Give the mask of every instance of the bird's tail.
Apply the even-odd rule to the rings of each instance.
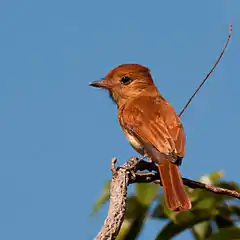
[[[159,165],[158,163],[158,168],[160,173],[161,181],[163,186],[166,203],[167,207],[173,211],[185,211],[190,209],[191,207],[191,202],[185,190],[181,175],[177,165],[176,165],[172,163],[168,160],[164,159]]]

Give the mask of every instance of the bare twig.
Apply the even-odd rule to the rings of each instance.
[[[198,189],[196,188],[204,189],[208,191],[212,192],[216,194],[227,195],[235,198],[240,199],[240,193],[234,190],[231,190],[206,184],[196,181],[187,178],[183,178],[184,185],[185,185],[193,189]],[[145,182],[145,183],[149,182],[160,183],[161,185],[161,181],[158,173],[150,173],[146,172],[148,173],[136,173],[136,180],[133,182],[141,182],[141,183]]]
[[[143,182],[147,183],[152,182],[159,184],[161,184],[160,176],[156,167],[153,163],[145,162],[145,161],[134,158],[129,159],[125,164],[115,169],[116,158],[113,158],[111,164],[111,169],[113,173],[110,192],[110,204],[107,217],[101,230],[98,234],[96,238],[98,240],[114,240],[117,236],[120,230],[122,223],[124,219],[124,215],[126,210],[127,186],[130,184],[138,182]],[[240,199],[240,194],[234,190],[227,189],[213,186],[189,179],[183,178],[184,185],[194,189],[200,188],[218,194],[227,195],[235,198]],[[157,171],[155,172],[136,172],[140,170],[141,171],[145,170],[152,171]]]
[[[232,33],[232,24],[230,24],[229,29],[229,33],[228,38],[225,44],[224,45],[223,49],[217,60],[211,69],[207,74],[199,86],[193,94],[189,99],[188,101],[183,108],[179,114],[179,117],[181,117],[181,116],[191,102],[192,100],[200,89],[204,84],[208,78],[212,73],[221,59],[230,40]]]

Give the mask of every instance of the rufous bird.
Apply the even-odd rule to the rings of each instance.
[[[179,170],[179,166],[184,156],[185,146],[185,138],[184,129],[182,124],[172,105],[161,95],[154,83],[148,68],[138,64],[122,64],[109,72],[103,80],[97,81],[90,83],[91,86],[103,88],[108,90],[111,97],[118,107],[118,118],[121,126],[128,140],[134,149],[142,155],[150,158],[158,167],[166,201],[168,208],[174,211],[185,211],[191,208],[191,202],[185,190],[181,175]]]

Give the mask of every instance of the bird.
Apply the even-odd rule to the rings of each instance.
[[[179,212],[191,209],[191,202],[189,196],[187,195],[179,169],[183,159],[185,150],[185,135],[183,126],[178,116],[173,107],[161,94],[155,84],[151,75],[150,69],[142,65],[130,63],[128,64],[122,64],[109,71],[105,77],[100,80],[92,82],[88,85],[95,87],[106,89],[109,93],[111,99],[117,104],[118,112],[118,119],[128,141],[135,150],[144,157],[148,157],[151,161],[157,165],[159,172],[165,198],[166,205],[170,210]]]

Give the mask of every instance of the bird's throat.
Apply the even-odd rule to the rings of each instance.
[[[113,91],[110,90],[109,93],[110,96],[113,101],[117,104],[118,104],[119,96],[119,94],[117,92]]]

